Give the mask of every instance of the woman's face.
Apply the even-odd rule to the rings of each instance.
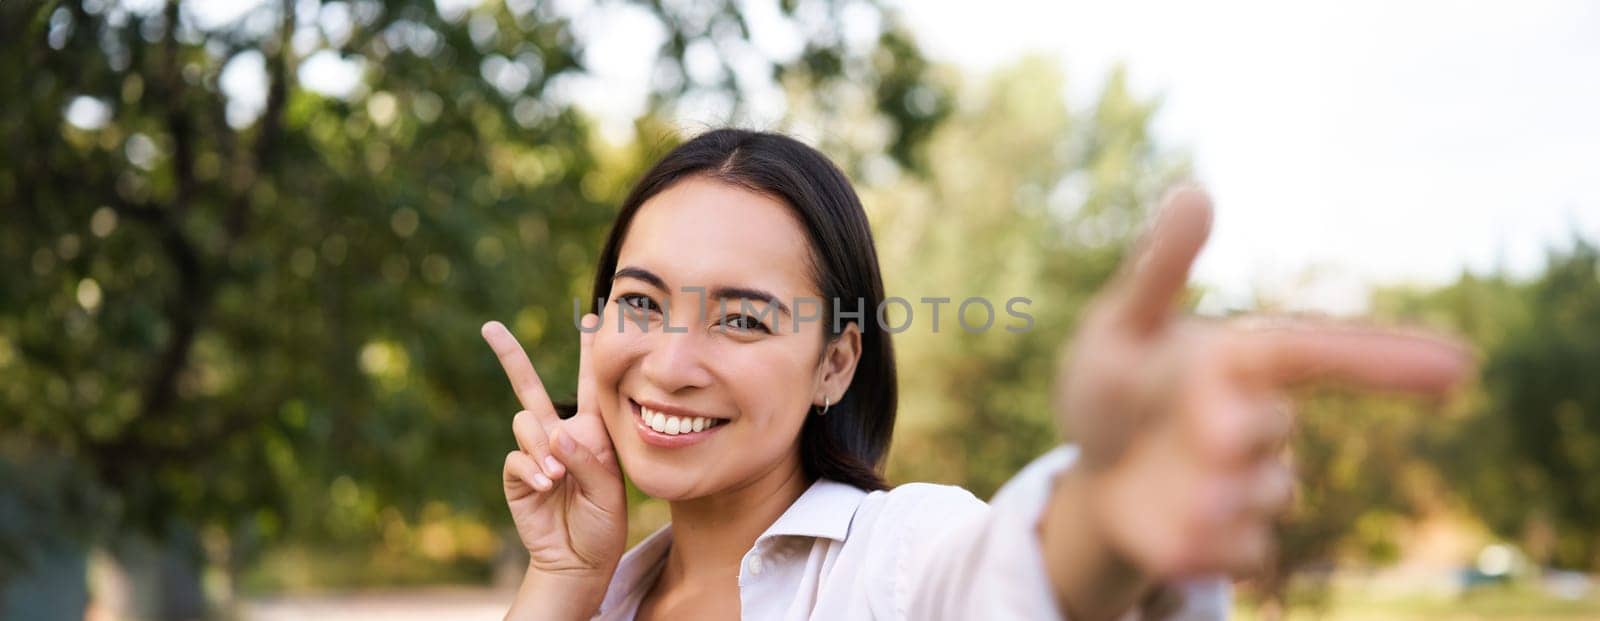
[[[837,351],[823,361],[823,324],[815,319],[796,323],[793,316],[817,317],[820,295],[809,274],[809,244],[799,221],[781,201],[705,177],[684,179],[642,204],[623,241],[601,327],[594,342],[597,393],[605,423],[622,464],[639,489],[652,496],[669,500],[698,498],[738,487],[769,475],[781,476],[799,468],[798,434],[811,405],[827,394],[835,401],[849,383],[838,384]],[[856,348],[850,348],[848,371],[853,372]],[[858,332],[852,328],[847,343],[859,343]]]

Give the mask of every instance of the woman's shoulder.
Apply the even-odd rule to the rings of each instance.
[[[889,489],[870,492],[862,500],[857,512],[856,521],[865,528],[874,529],[881,525],[898,530],[921,531],[944,528],[987,513],[989,505],[961,486],[922,482],[908,482]]]
[[[873,528],[880,524],[899,529],[942,531],[988,517],[994,512],[1009,514],[1025,522],[1035,519],[1049,493],[1054,476],[1075,461],[1076,449],[1067,444],[1041,455],[1023,468],[997,492],[991,501],[986,502],[961,486],[922,482],[903,483],[890,489],[871,492],[862,497],[855,522],[865,528]]]
[[[867,503],[880,503],[886,506],[902,507],[914,505],[931,505],[960,507],[967,506],[984,506],[986,503],[961,486],[926,482],[906,482],[888,489],[870,492],[862,502]]]

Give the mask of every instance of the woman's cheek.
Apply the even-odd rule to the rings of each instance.
[[[787,355],[769,355],[738,361],[737,368],[750,370],[742,385],[760,390],[748,390],[741,402],[748,405],[742,411],[753,414],[757,419],[752,427],[759,427],[763,439],[782,444],[782,439],[796,434],[804,421],[804,404],[810,399],[801,392],[808,391],[811,382],[808,370]]]
[[[627,412],[626,403],[620,389],[622,380],[635,357],[630,352],[630,334],[619,334],[614,330],[606,330],[603,326],[601,332],[596,334],[593,354],[596,358],[593,362],[598,398],[602,405],[602,412],[609,428],[613,420],[623,418],[619,415]],[[615,427],[609,430],[615,432]]]

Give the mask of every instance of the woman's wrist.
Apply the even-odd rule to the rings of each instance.
[[[1120,553],[1095,518],[1092,479],[1093,475],[1078,467],[1070,467],[1057,475],[1052,492],[1037,526],[1046,569],[1060,612],[1073,621],[1093,621],[1117,619],[1137,606],[1154,585],[1152,580],[1124,555]]]
[[[546,621],[590,619],[597,613],[606,593],[611,577],[610,572],[581,573],[577,572],[547,572],[536,569],[530,565],[520,586],[510,609],[505,617],[506,621]]]

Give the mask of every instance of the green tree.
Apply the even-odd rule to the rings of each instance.
[[[83,466],[68,487],[102,499],[85,530],[146,533],[157,542],[182,542],[184,563],[221,555],[237,570],[273,541],[416,547],[430,525],[504,522],[497,475],[515,403],[476,333],[485,318],[508,318],[558,394],[573,380],[576,342],[565,328],[573,299],[584,297],[599,239],[626,184],[652,154],[675,104],[692,95],[731,100],[724,121],[739,121],[762,76],[777,84],[809,84],[821,94],[841,82],[867,86],[898,150],[908,155],[938,112],[904,103],[927,67],[892,16],[873,5],[855,6],[880,14],[878,37],[863,50],[825,25],[840,21],[843,3],[783,3],[775,19],[800,33],[802,47],[792,59],[759,56],[751,44],[750,16],[734,2],[629,4],[665,31],[638,147],[610,147],[561,91],[583,75],[585,39],[550,3],[509,0],[442,12],[433,0],[269,1],[229,24],[207,24],[189,4],[69,0],[0,4],[0,204],[6,223],[0,232],[0,349],[0,459],[23,469],[58,457]],[[354,66],[360,80],[347,94],[326,95],[301,87],[312,63]],[[479,542],[421,547],[481,569],[492,546]],[[253,67],[264,75],[260,107],[222,86]],[[684,68],[696,49],[710,49],[723,70],[707,80]],[[15,576],[28,540],[7,537],[0,559]],[[730,69],[735,58],[767,67],[750,77]]]
[[[1570,249],[1550,251],[1543,271],[1529,280],[1516,280],[1500,272],[1486,276],[1464,275],[1451,285],[1430,291],[1388,291],[1377,297],[1384,312],[1449,327],[1469,337],[1485,356],[1482,386],[1463,413],[1446,423],[1422,445],[1426,454],[1466,500],[1472,512],[1496,535],[1521,542],[1536,561],[1589,570],[1600,565],[1600,488],[1591,473],[1600,472],[1600,395],[1591,379],[1600,374],[1600,252],[1587,240],[1577,240]]]
[[[1566,568],[1591,570],[1600,567],[1600,429],[1600,333],[1600,250],[1586,241],[1578,241],[1570,251],[1551,252],[1544,273],[1524,288],[1525,320],[1506,326],[1504,340],[1494,349],[1483,374],[1490,405],[1481,424],[1490,436],[1503,441],[1489,454],[1504,458],[1499,464],[1476,463],[1477,485],[1469,489],[1473,500],[1499,534],[1513,538],[1523,538],[1538,559]],[[1553,533],[1541,542],[1540,531]]]
[[[1273,564],[1248,590],[1268,610],[1281,614],[1287,605],[1321,608],[1328,605],[1329,570],[1343,563],[1379,565],[1395,562],[1405,551],[1405,529],[1421,519],[1466,513],[1463,474],[1467,466],[1499,467],[1484,458],[1486,446],[1496,440],[1481,433],[1483,392],[1475,388],[1448,405],[1380,396],[1354,396],[1314,390],[1302,396],[1292,448],[1299,479],[1296,502],[1280,527],[1279,552]],[[1521,309],[1520,293],[1504,278],[1481,278],[1466,274],[1451,286],[1434,288],[1382,287],[1372,293],[1373,313],[1383,322],[1425,326],[1463,336],[1481,352],[1494,350],[1506,325]],[[1257,304],[1269,312],[1279,304],[1265,299]]]
[[[932,480],[960,483],[985,498],[1029,461],[1060,441],[1049,396],[1060,346],[1073,329],[1080,308],[1108,277],[1143,223],[1147,206],[1186,171],[1186,160],[1155,145],[1148,126],[1157,106],[1130,95],[1123,72],[1114,72],[1088,106],[1076,109],[1063,100],[1064,77],[1052,61],[1034,56],[1004,68],[974,84],[950,87],[959,94],[945,123],[934,129],[919,157],[924,166],[868,187],[865,198],[874,220],[889,295],[905,298],[912,307],[907,330],[896,337],[902,387],[901,423],[891,464],[897,480]],[[994,320],[987,330],[968,332],[957,317],[968,297],[986,299]],[[975,329],[989,317],[981,304],[967,304],[964,321]],[[906,321],[904,308],[889,307],[891,323]],[[933,305],[922,298],[949,298],[940,305],[935,333]],[[1008,310],[1031,316],[1031,322],[1014,317]],[[874,179],[870,165],[861,176]]]
[[[1390,320],[1425,325],[1463,335],[1484,359],[1482,381],[1447,409],[1377,397],[1356,398],[1319,395],[1304,404],[1294,447],[1302,484],[1297,504],[1283,525],[1279,559],[1253,590],[1260,599],[1282,605],[1294,576],[1326,576],[1315,570],[1348,560],[1377,564],[1397,560],[1407,525],[1430,516],[1465,515],[1481,522],[1489,533],[1520,542],[1537,562],[1587,569],[1596,566],[1595,483],[1585,474],[1596,472],[1600,432],[1595,416],[1600,407],[1590,381],[1600,370],[1600,284],[1595,247],[1580,241],[1569,251],[1552,251],[1544,272],[1525,282],[1500,272],[1484,275],[1465,274],[1449,285],[1433,288],[1395,287],[1377,289],[1373,296],[1374,314]],[[1301,590],[1296,603],[1327,604],[1322,588]]]

